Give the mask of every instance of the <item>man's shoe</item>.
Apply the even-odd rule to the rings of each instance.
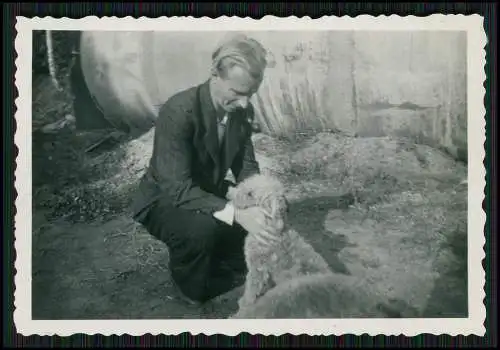
[[[190,306],[199,307],[203,305],[203,303],[199,301],[194,300],[188,297],[181,292],[179,292],[179,298],[184,302],[190,305]]]

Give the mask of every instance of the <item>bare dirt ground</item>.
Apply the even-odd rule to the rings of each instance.
[[[460,184],[466,177],[466,166],[431,148],[406,141],[387,138],[349,138],[323,132],[314,136],[300,135],[292,141],[277,140],[257,133],[254,138],[257,156],[264,171],[270,171],[282,178],[289,187],[292,224],[327,260],[335,271],[364,277],[367,283],[379,287],[391,299],[400,300],[412,310],[405,315],[416,317],[467,317],[467,185]],[[150,157],[153,131],[134,141],[122,139],[120,144],[109,143],[91,152],[84,152],[107,132],[77,132],[68,126],[51,134],[40,132],[37,128],[62,118],[71,111],[69,96],[63,93],[55,94],[48,80],[42,80],[34,87],[33,122],[33,299],[32,310],[34,319],[195,318],[224,318],[235,310],[237,293],[228,294],[199,309],[184,305],[172,289],[168,268],[168,251],[164,245],[150,236],[129,217],[130,194]]]

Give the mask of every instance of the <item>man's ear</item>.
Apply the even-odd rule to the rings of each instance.
[[[212,66],[210,70],[210,75],[213,77],[218,77],[219,75],[219,74],[218,70],[216,66]]]

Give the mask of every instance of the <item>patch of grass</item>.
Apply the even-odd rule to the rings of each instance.
[[[155,239],[129,218],[120,217],[104,222],[81,223],[73,224],[61,221],[43,229],[39,234],[33,256],[33,319],[108,319],[123,318],[128,319],[203,318],[226,317],[231,308],[234,308],[235,299],[221,298],[201,308],[194,308],[181,302],[171,282],[168,267],[168,251],[164,244]]]
[[[73,114],[73,96],[69,86],[69,70],[64,77],[63,91],[57,91],[48,76],[38,76],[34,77],[33,102],[33,136],[32,140],[33,168],[33,199],[34,209],[47,212],[47,218],[64,217],[73,221],[88,221],[110,217],[122,212],[126,204],[123,198],[115,197],[106,190],[106,186],[99,190],[90,188],[95,181],[109,178],[118,172],[122,170],[120,162],[125,154],[123,149],[118,146],[124,139],[120,139],[103,155],[96,152],[85,151],[114,131],[110,130],[78,131],[71,125],[51,133],[43,133],[42,127],[60,120],[67,114]]]
[[[62,216],[71,217],[76,220],[92,220],[101,215],[106,215],[113,211],[113,206],[117,206],[118,198],[114,198],[105,187],[101,190],[91,189],[92,185],[95,181],[110,177],[121,169],[119,162],[124,152],[119,148],[113,151],[113,161],[108,164],[98,164],[93,156],[85,152],[86,147],[104,137],[104,133],[91,133],[79,135],[69,129],[55,134],[46,135],[41,133],[34,133],[33,138],[33,198],[35,207],[51,211],[54,218]],[[115,208],[119,211],[124,208]]]

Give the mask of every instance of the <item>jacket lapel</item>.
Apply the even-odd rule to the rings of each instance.
[[[218,174],[220,166],[218,137],[217,134],[217,118],[215,108],[212,101],[210,93],[210,88],[207,80],[200,88],[200,98],[202,117],[204,124],[205,129],[205,133],[203,137],[204,144],[213,161],[215,165],[215,174]]]
[[[228,170],[240,148],[240,140],[245,131],[242,121],[245,116],[245,112],[237,112],[229,116],[225,131],[225,134],[222,149],[219,144],[217,125],[217,115],[210,93],[209,80],[200,86],[200,98],[202,117],[205,128],[205,133],[203,137],[204,144],[214,163],[214,173],[215,181],[218,182],[221,178],[225,176],[225,172]]]

